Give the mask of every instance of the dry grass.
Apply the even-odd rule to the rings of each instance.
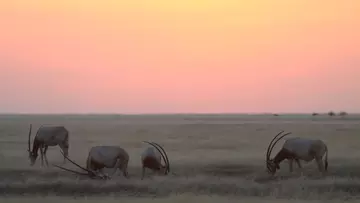
[[[164,115],[142,116],[112,116],[0,116],[0,192],[4,198],[0,202],[15,202],[25,200],[30,202],[45,198],[54,202],[63,200],[80,202],[101,200],[109,202],[116,201],[120,198],[122,202],[159,202],[163,201],[186,202],[221,200],[228,202],[286,202],[323,201],[357,200],[360,190],[360,164],[357,159],[360,154],[358,137],[360,130],[360,116],[349,116],[345,118],[322,116],[318,117],[294,115],[273,117],[272,115],[253,116],[235,115]],[[27,159],[27,135],[30,122],[36,128],[43,124],[65,125],[70,130],[70,155],[72,159],[83,165],[90,147],[96,145],[120,145],[130,153],[130,171],[131,179],[127,180],[120,176],[108,182],[88,180],[55,168],[41,169],[39,162],[31,168]],[[265,171],[264,156],[268,142],[280,129],[293,132],[292,136],[312,137],[322,139],[329,145],[329,173],[325,178],[318,175],[315,163],[302,164],[305,168],[302,176],[299,170],[289,174],[287,163],[281,164],[281,169],[276,178],[269,178]],[[155,141],[164,146],[170,159],[172,171],[177,174],[166,177],[149,177],[145,181],[140,181],[140,153],[146,146],[141,140]],[[58,148],[49,148],[48,157],[51,163],[62,163],[62,158]],[[76,169],[67,162],[66,167]]]
[[[177,203],[190,203],[211,202],[218,203],[216,202],[237,203],[243,202],[250,203],[286,203],[290,201],[286,199],[262,198],[255,198],[249,197],[241,198],[243,197],[237,198],[229,197],[207,196],[181,195],[177,196],[173,196],[160,199],[156,198],[139,198],[135,199],[127,198],[121,198],[121,200],[118,198],[107,197],[77,198],[64,197],[60,198],[56,197],[32,197],[29,201],[29,198],[21,198],[17,197],[5,198],[1,199],[1,202],[6,203],[16,203],[21,202],[34,203],[45,202],[60,203],[64,202],[71,203],[97,203],[101,202],[112,203],[117,203],[120,201],[123,203],[170,203],[168,202]],[[320,200],[304,200],[292,199],[291,203],[322,203],[326,201]],[[338,200],[327,200],[326,203],[330,203],[343,202]],[[359,203],[360,200],[351,200],[347,202]]]

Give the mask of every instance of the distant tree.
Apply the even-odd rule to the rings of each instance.
[[[280,116],[277,114],[273,114],[273,116]]]
[[[312,113],[312,116],[317,116],[318,114],[319,113],[314,113],[316,112]]]
[[[343,111],[339,113],[340,116],[344,116],[348,115],[347,112]]]
[[[331,111],[327,114],[330,116],[335,116],[336,114],[332,111]]]

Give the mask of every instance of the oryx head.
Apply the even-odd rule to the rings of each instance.
[[[266,164],[268,173],[271,173],[269,174],[274,175],[276,171],[276,170],[280,169],[279,163],[275,162],[275,160],[270,158],[272,151],[277,142],[281,139],[287,135],[291,134],[292,133],[287,133],[278,138],[277,137],[279,136],[285,131],[282,131],[276,135],[271,141],[267,149],[266,158]],[[273,144],[273,141],[277,138],[277,139]]]
[[[153,146],[161,155],[165,163],[165,165],[161,165],[163,164],[159,163],[160,166],[159,167],[159,172],[165,175],[167,175],[170,171],[170,166],[168,157],[163,147],[162,147],[158,144],[154,142],[152,142],[142,141],[149,144]]]
[[[28,150],[30,162],[31,167],[32,166],[34,165],[38,155],[36,151],[34,154],[31,150],[31,138],[32,124],[30,124],[30,127],[28,137]]]

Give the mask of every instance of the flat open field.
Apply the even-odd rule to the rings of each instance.
[[[0,115],[0,188],[1,202],[37,202],[41,200],[56,202],[67,200],[73,202],[98,202],[102,201],[111,202],[185,202],[211,201],[218,202],[225,200],[227,202],[326,202],[360,201],[360,115],[349,115],[344,118],[339,117],[300,115],[281,115],[276,117],[271,115],[106,115],[30,115],[24,116]],[[39,158],[33,167],[29,166],[27,147],[27,137],[30,123],[33,124],[33,138],[37,128],[43,125],[64,125],[70,132],[70,158],[84,166],[88,151],[94,145],[118,145],[127,150],[130,155],[129,171],[130,179],[125,179],[120,175],[110,181],[92,180],[53,167],[41,168]],[[319,173],[315,162],[303,163],[303,174],[294,164],[294,173],[289,173],[287,161],[282,164],[280,170],[274,178],[270,178],[265,169],[265,154],[269,141],[281,130],[293,132],[288,137],[298,136],[322,139],[329,147],[329,173],[323,178]],[[153,141],[163,145],[169,157],[173,174],[166,176],[153,176],[148,170],[146,179],[141,181],[140,153],[148,146],[143,140]],[[62,164],[63,159],[57,146],[48,150],[49,163]],[[272,157],[278,151],[283,140],[275,147]],[[79,170],[68,162],[63,167]]]

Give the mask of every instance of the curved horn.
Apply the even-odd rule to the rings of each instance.
[[[155,144],[162,149],[163,152],[166,158],[167,170],[169,173],[170,171],[170,165],[168,157],[166,153],[166,152],[163,147],[158,144],[154,142],[152,143]]]
[[[282,131],[278,133],[271,141],[267,149],[266,160],[269,160],[270,156],[270,152],[269,154],[270,150],[270,149],[274,140],[281,134],[285,131]]]
[[[30,142],[32,128],[32,124],[30,124],[30,127],[28,137],[28,150],[30,153],[31,149],[31,140]]]
[[[44,125],[41,125],[38,129],[35,136],[37,136],[38,135],[40,130]]]
[[[76,166],[85,171],[86,171],[91,174],[95,176],[97,175],[93,172],[81,166],[67,157],[66,157],[62,151],[60,151],[63,156],[69,161]]]
[[[279,141],[284,137],[292,133],[290,132],[287,133],[278,138],[274,143],[271,148],[269,154],[269,158],[270,156],[272,151],[277,142]]]
[[[52,165],[63,170],[67,171],[80,175],[87,175],[85,176],[89,175],[87,173],[83,173],[69,169],[63,167],[53,164]]]
[[[161,155],[164,160],[165,163],[167,167],[167,170],[169,168],[167,162],[167,160],[164,155],[158,147],[157,145],[151,142],[146,141],[142,141],[144,142],[151,145],[157,149]]]

